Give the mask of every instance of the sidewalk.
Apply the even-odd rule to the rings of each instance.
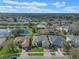
[[[28,57],[29,56],[27,51],[26,51],[22,49],[22,51],[20,57],[17,59],[21,58],[21,59],[25,57]]]

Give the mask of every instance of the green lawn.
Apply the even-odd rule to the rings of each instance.
[[[69,55],[65,52],[61,53],[64,55]]]
[[[3,26],[5,25],[0,25],[0,28],[11,28],[22,27],[19,25],[20,26],[13,25],[9,26],[11,25]],[[25,27],[24,25],[23,27]]]
[[[43,53],[30,53],[27,55],[32,56],[43,56]]]
[[[51,50],[50,48],[51,55],[55,55],[55,49],[53,47]]]
[[[29,50],[29,52],[43,52],[43,48],[31,48],[33,49]]]
[[[18,49],[14,48],[14,51],[9,51],[11,50],[7,47],[5,47],[0,50],[0,55],[6,55],[12,52],[19,54],[21,51],[22,50],[16,50]]]
[[[49,50],[51,51],[49,52],[55,52],[55,49],[53,48]]]
[[[55,52],[52,52],[51,55],[55,55]]]
[[[9,48],[7,47],[4,48],[0,50],[0,55],[5,55],[9,53]]]
[[[35,33],[32,32],[32,28],[31,28],[27,26],[28,31],[29,29],[29,34],[26,35],[30,38],[28,39],[32,39],[32,38]]]
[[[28,29],[30,34],[33,33],[32,30],[33,29],[27,26],[27,30]]]
[[[69,55],[71,53],[67,52],[62,52],[63,55]]]
[[[32,48],[32,49],[28,51],[30,52],[43,52],[43,49],[41,48]],[[27,55],[32,56],[43,56],[43,53],[30,53]]]

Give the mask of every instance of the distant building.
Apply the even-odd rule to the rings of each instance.
[[[74,47],[79,48],[79,36],[69,35],[69,37],[68,35],[66,39],[69,43],[70,41],[73,46]]]
[[[79,36],[75,36],[72,41],[71,41],[73,46],[77,48],[79,48]]]
[[[71,42],[73,40],[74,36],[75,35],[67,35],[66,37],[66,41],[69,42]]]
[[[68,32],[69,30],[69,26],[58,26],[56,29],[60,31],[63,31]]]
[[[36,25],[38,26],[35,27],[40,28],[46,28],[47,24],[46,22],[42,22]]]
[[[39,24],[35,27],[40,28],[46,28],[46,26],[42,24]]]

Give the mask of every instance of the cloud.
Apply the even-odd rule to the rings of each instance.
[[[9,8],[5,9],[7,8],[0,8],[0,12],[6,13],[10,13],[17,12],[17,10],[12,8],[8,9]]]
[[[43,8],[32,6],[15,6],[16,9],[22,9],[27,11],[28,9],[29,11],[29,13],[58,13],[60,12],[52,9],[47,8]]]
[[[27,5],[29,3],[25,2],[21,2],[23,3],[17,1],[13,1],[7,0],[9,1],[3,1],[4,4],[14,4],[23,5]]]
[[[46,8],[42,8],[31,6],[12,6],[14,7],[10,6],[0,6],[0,12],[23,12],[23,11],[19,11],[21,10],[25,10],[24,11],[25,12],[30,13],[57,13],[60,12],[52,9],[47,8],[46,10]]]
[[[43,8],[31,7],[27,7],[27,9],[29,9],[31,13],[58,13],[59,11],[54,10],[50,9],[46,9],[45,7],[45,9]]]
[[[0,6],[0,8],[14,8],[11,6]]]
[[[66,2],[56,2],[54,3],[51,4],[57,7],[64,7],[66,4]]]
[[[34,13],[58,13],[60,12],[55,10],[49,9],[37,9],[33,10],[32,8],[31,12]]]
[[[13,8],[20,9],[27,9],[27,6],[16,6]]]
[[[79,6],[67,6],[69,7],[65,7],[63,10],[64,12],[71,13],[78,13],[78,10],[77,10],[79,7]]]
[[[23,5],[36,6],[47,6],[47,3],[43,2],[35,2],[37,1],[29,2],[23,2],[13,1],[7,0],[9,1],[3,1],[4,4],[14,4],[19,5]]]
[[[41,2],[37,2],[35,1],[30,3],[27,5],[36,6],[47,6],[47,3]]]

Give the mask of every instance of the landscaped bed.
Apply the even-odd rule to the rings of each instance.
[[[62,52],[63,55],[69,55],[69,52]]]
[[[30,50],[29,51],[28,55],[31,56],[43,56],[43,49],[41,48],[33,48]]]
[[[55,52],[51,52],[51,55],[55,55]]]

